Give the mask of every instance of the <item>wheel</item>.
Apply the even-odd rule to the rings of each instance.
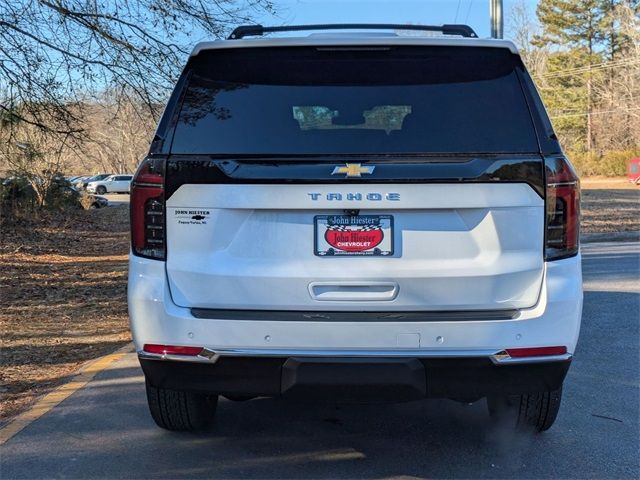
[[[491,397],[487,398],[490,415],[499,422],[503,422],[523,430],[532,430],[538,432],[546,431],[554,424],[560,408],[562,393],[562,386],[558,390],[506,397]]]
[[[146,390],[149,409],[152,417],[158,426],[165,429],[175,431],[194,431],[207,429],[211,424],[216,410],[218,397],[199,394],[183,391],[172,390],[151,386],[147,380]]]
[[[96,190],[97,194],[103,195],[107,193],[107,190],[105,186],[99,185]]]

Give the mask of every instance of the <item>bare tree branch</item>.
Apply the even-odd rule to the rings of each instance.
[[[107,2],[79,0],[3,0],[0,4],[0,103],[5,113],[11,111],[15,118],[55,134],[70,134],[80,141],[86,131],[81,124],[85,117],[79,113],[79,107],[108,90],[126,92],[122,98],[144,106],[152,117],[157,115],[179,73],[188,52],[196,40],[222,37],[238,22],[251,21],[252,14],[274,12],[271,0],[114,0]]]

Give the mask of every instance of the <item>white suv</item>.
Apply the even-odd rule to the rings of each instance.
[[[552,426],[560,405],[561,389],[578,339],[582,305],[578,179],[559,145],[538,94],[512,42],[478,39],[468,26],[406,27],[442,31],[440,36],[403,36],[385,33],[314,35],[303,37],[242,39],[274,29],[251,27],[237,29],[229,40],[197,44],[168,104],[147,157],[139,167],[132,184],[131,212],[132,232],[128,297],[133,337],[145,376],[150,411],[159,426],[173,430],[202,429],[210,424],[219,394],[231,399],[281,395],[311,399],[398,401],[437,397],[472,402],[486,397],[493,414],[513,415],[513,423],[539,432]]]
[[[96,193],[102,195],[109,193],[129,193],[130,189],[130,185],[133,177],[132,175],[112,175],[102,180],[89,182],[87,186],[87,191],[91,193]]]

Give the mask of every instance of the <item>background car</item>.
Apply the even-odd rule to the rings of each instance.
[[[79,176],[72,180],[70,180],[70,182],[75,188],[79,189],[79,190],[83,188],[82,186],[84,182],[90,178],[90,176]]]
[[[94,192],[103,195],[107,193],[129,193],[130,185],[132,179],[132,175],[113,175],[102,180],[89,182],[86,189],[90,193]]]
[[[89,183],[103,180],[114,174],[98,174],[93,176],[85,178],[78,186],[79,188],[86,189]]]

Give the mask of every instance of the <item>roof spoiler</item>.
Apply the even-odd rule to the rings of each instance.
[[[245,25],[235,28],[228,38],[230,40],[234,40],[241,39],[247,36],[261,36],[267,33],[277,32],[300,31],[327,30],[407,30],[422,31],[439,32],[445,35],[455,35],[470,38],[477,38],[477,35],[473,29],[467,25],[459,24],[447,24],[439,26],[426,25],[384,24],[365,24],[356,23],[352,24],[324,24],[302,25],[279,26],[267,27],[260,25]]]

